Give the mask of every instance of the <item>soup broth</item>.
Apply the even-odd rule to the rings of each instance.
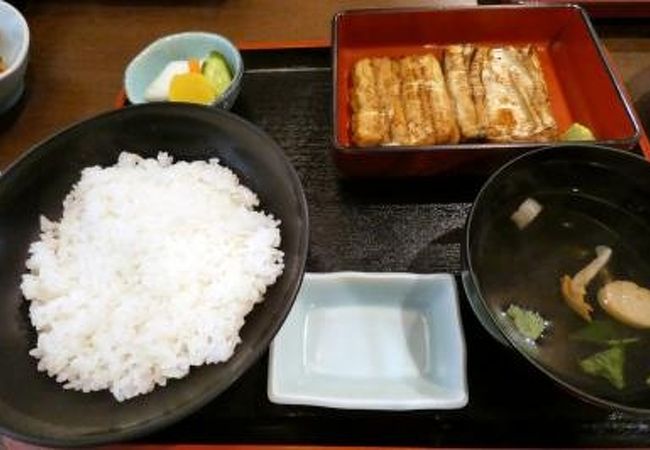
[[[487,302],[494,317],[501,322],[511,339],[523,339],[505,313],[510,304],[514,304],[536,312],[549,322],[548,328],[538,340],[521,346],[530,358],[548,368],[553,367],[551,374],[613,401],[639,405],[648,401],[648,380],[650,376],[650,331],[632,328],[618,322],[608,315],[598,304],[597,291],[607,282],[615,280],[628,280],[650,289],[650,229],[623,206],[607,203],[574,189],[570,191],[536,192],[532,196],[543,208],[535,220],[522,230],[518,229],[510,217],[524,199],[503,206],[502,214],[496,216],[483,230],[481,254],[476,260],[481,262],[476,268],[482,283],[482,291],[488,293]],[[625,356],[623,370],[625,385],[621,390],[604,378],[585,373],[580,367],[579,361],[611,347],[606,343],[586,342],[574,336],[590,324],[569,308],[561,294],[560,279],[564,274],[572,277],[596,256],[595,246],[604,245],[612,248],[612,255],[608,263],[588,285],[585,300],[593,307],[592,320],[599,324],[603,323],[622,339],[635,340],[623,346]],[[640,246],[638,236],[649,236]],[[630,237],[635,237],[635,246],[630,245]]]

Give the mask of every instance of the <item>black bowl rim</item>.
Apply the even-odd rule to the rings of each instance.
[[[25,161],[36,156],[47,143],[77,129],[92,121],[101,120],[117,115],[126,114],[137,114],[136,110],[176,109],[184,113],[193,112],[200,114],[215,114],[225,116],[229,120],[239,123],[246,129],[267,141],[276,152],[287,169],[291,182],[300,194],[298,199],[301,209],[304,213],[304,226],[298,244],[299,249],[300,269],[297,280],[283,309],[281,319],[269,331],[264,345],[255,346],[246,361],[235,374],[229,383],[210,391],[202,397],[186,403],[170,413],[154,417],[143,423],[125,428],[72,438],[51,438],[40,436],[36,437],[17,432],[0,424],[0,434],[25,442],[38,445],[62,447],[92,446],[119,442],[143,436],[161,429],[197,411],[230,387],[237,380],[258,360],[271,343],[274,336],[279,330],[291,309],[303,281],[308,251],[309,233],[309,211],[302,184],[295,169],[278,143],[260,128],[235,114],[218,108],[195,105],[187,103],[170,103],[158,102],[130,106],[97,114],[77,121],[40,141],[31,147],[13,162],[0,176],[0,182]]]
[[[468,294],[467,298],[480,323],[485,327],[491,336],[501,343],[517,351],[536,368],[562,387],[583,400],[598,406],[647,417],[650,413],[650,406],[646,408],[633,407],[595,396],[555,375],[528,353],[524,351],[512,336],[506,333],[492,310],[485,305],[485,301],[480,289],[476,274],[474,270],[469,249],[473,221],[476,210],[487,189],[513,167],[528,159],[533,159],[544,153],[560,153],[574,150],[591,151],[611,155],[631,161],[638,161],[646,165],[650,171],[650,162],[643,157],[632,152],[594,144],[577,142],[560,145],[548,146],[528,152],[508,162],[495,171],[482,186],[472,205],[466,221],[464,240],[462,246],[463,270],[463,279],[472,284],[478,298]],[[480,310],[488,313],[480,318]],[[489,329],[485,322],[489,323]]]

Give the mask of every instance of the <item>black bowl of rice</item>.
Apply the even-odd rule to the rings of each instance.
[[[308,246],[308,216],[305,198],[298,177],[280,147],[261,130],[229,112],[181,104],[148,104],[110,112],[74,125],[33,148],[0,177],[0,361],[0,433],[37,444],[64,446],[94,445],[134,438],[157,430],[199,409],[229,387],[264,353],[291,308],[302,281]]]

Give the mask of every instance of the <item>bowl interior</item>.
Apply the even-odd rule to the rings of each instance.
[[[641,286],[650,287],[650,186],[650,164],[632,154],[599,147],[566,146],[546,149],[520,158],[500,171],[487,182],[477,199],[468,222],[467,239],[468,279],[475,290],[467,293],[482,321],[495,334],[501,334],[533,363],[563,385],[586,399],[617,408],[650,412],[650,387],[646,381],[650,373],[647,351],[650,347],[650,331],[633,329],[617,323],[600,308],[596,299],[598,289],[610,279],[632,280]],[[638,342],[626,346],[624,368],[625,388],[619,390],[604,378],[586,374],[577,361],[608,349],[609,345],[580,341],[575,334],[590,325],[568,307],[561,294],[560,279],[565,273],[571,277],[595,257],[595,248],[598,244],[612,247],[613,255],[606,267],[588,286],[587,299],[594,308],[593,323],[609,323],[621,338],[638,337]],[[535,311],[551,323],[548,331],[534,344],[522,337],[505,313],[511,303]],[[526,198],[534,198],[543,206],[542,212],[523,231],[517,228],[510,216]]]
[[[129,101],[134,104],[145,103],[144,92],[149,85],[166,66],[169,62],[177,60],[186,60],[192,58],[204,59],[212,51],[218,51],[224,56],[232,72],[233,80],[230,86],[217,100],[228,96],[238,88],[243,72],[243,64],[241,56],[236,47],[227,39],[214,33],[192,32],[187,32],[163,37],[154,42],[137,55],[128,66],[125,73],[125,89]]]
[[[149,432],[193,411],[223,391],[243,373],[265,350],[289,311],[302,280],[307,248],[307,210],[300,182],[281,149],[261,131],[234,115],[211,108],[174,104],[151,104],[131,107],[109,113],[78,124],[37,146],[0,177],[0,359],[5,370],[0,370],[0,431],[33,442],[55,445],[84,445],[123,439]],[[27,354],[35,344],[35,334],[28,317],[28,306],[22,297],[19,285],[29,244],[37,238],[39,214],[52,219],[60,218],[63,198],[78,179],[82,168],[93,165],[112,165],[121,151],[129,151],[150,157],[167,150],[176,160],[203,160],[216,157],[239,176],[240,181],[258,194],[263,209],[281,220],[281,248],[285,254],[285,271],[249,315],[240,334],[242,339],[231,359],[225,363],[193,369],[186,378],[175,380],[147,395],[118,404],[108,392],[86,394],[65,390],[53,379],[37,371],[36,360]]]
[[[269,398],[276,403],[302,404],[341,408],[391,410],[462,408],[468,402],[465,369],[465,348],[454,279],[450,274],[428,274],[335,272],[323,274],[307,274],[296,303],[272,345],[269,366]]]

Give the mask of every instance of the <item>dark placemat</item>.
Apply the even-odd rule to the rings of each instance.
[[[142,441],[150,442],[203,443],[254,443],[413,446],[636,446],[650,444],[650,420],[613,413],[585,403],[561,389],[512,350],[496,342],[482,327],[473,314],[457,277],[468,356],[469,404],[461,410],[401,412],[353,411],[271,404],[267,397],[267,357],[263,358],[226,392],[195,414]],[[284,148],[302,180],[310,210],[310,247],[307,270],[314,272],[349,270],[369,271],[450,272],[457,275],[460,269],[460,251],[464,222],[472,200],[485,179],[461,177],[406,180],[344,180],[339,177],[331,159],[331,76],[329,68],[329,52],[325,50],[245,52],[246,73],[242,93],[233,111],[262,127]]]

